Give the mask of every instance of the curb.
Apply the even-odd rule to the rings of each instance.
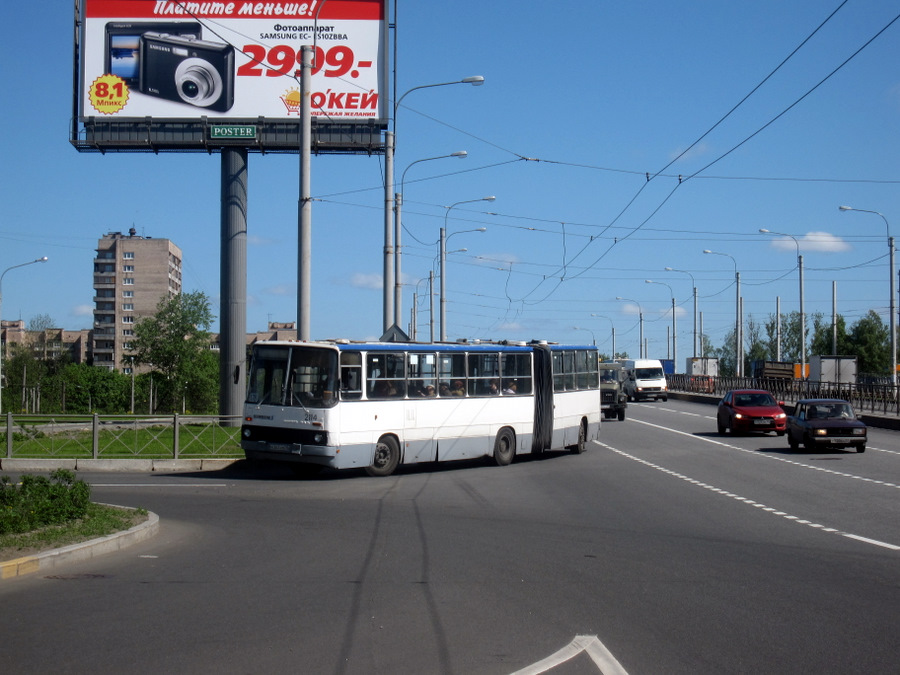
[[[61,468],[74,471],[119,472],[167,472],[212,471],[224,469],[237,462],[244,461],[243,457],[224,459],[185,459],[181,460],[163,459],[56,459],[0,458],[0,471],[29,472],[38,471],[45,472]]]
[[[96,539],[55,549],[31,556],[27,556],[0,563],[0,581],[18,577],[41,571],[46,571],[65,564],[87,560],[109,553],[121,550],[129,546],[143,541],[157,534],[159,529],[159,517],[150,511],[146,521],[129,529]]]

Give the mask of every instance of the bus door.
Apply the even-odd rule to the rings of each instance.
[[[406,463],[426,462],[435,461],[435,445],[436,421],[438,412],[436,404],[437,394],[436,365],[437,361],[435,353],[407,353],[407,366],[408,396],[404,404],[404,454]]]

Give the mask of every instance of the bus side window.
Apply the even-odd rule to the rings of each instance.
[[[502,390],[504,395],[523,394],[530,394],[532,390],[531,383],[531,353],[517,353],[515,354],[502,354],[501,359],[501,372],[503,380]]]
[[[357,400],[362,398],[362,361],[360,352],[341,352],[341,398],[344,400]]]
[[[465,353],[440,353],[438,356],[438,372],[440,384],[439,391],[440,396],[466,396],[466,381],[467,379]]]

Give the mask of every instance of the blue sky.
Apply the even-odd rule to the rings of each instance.
[[[740,270],[745,315],[763,323],[780,300],[783,313],[799,309],[794,241],[757,233],[762,228],[795,236],[804,255],[806,312],[831,314],[834,283],[839,311],[851,323],[872,308],[888,320],[889,278],[885,221],[875,214],[838,211],[841,204],[883,213],[893,233],[900,236],[900,20],[863,47],[898,15],[897,3],[876,0],[728,3],[708,1],[437,2],[398,1],[398,91],[482,74],[484,86],[458,85],[417,90],[404,99],[398,114],[396,176],[406,173],[403,214],[404,329],[416,287],[420,294],[418,336],[428,336],[427,275],[434,267],[440,226],[453,233],[447,267],[448,337],[592,341],[608,351],[614,324],[617,350],[638,354],[638,303],[643,310],[650,355],[666,358],[672,293],[677,305],[679,362],[689,355],[692,336],[691,276],[696,281],[705,332],[718,347],[735,320],[734,268]],[[6,12],[2,48],[3,217],[0,221],[0,268],[47,256],[50,261],[11,272],[4,278],[2,313],[6,320],[49,314],[58,326],[73,329],[91,326],[93,256],[97,238],[112,230],[172,239],[184,252],[184,289],[205,291],[219,314],[219,159],[218,155],[80,154],[67,142],[72,90],[72,3],[17,3]],[[366,339],[382,334],[383,157],[320,156],[312,158],[313,232],[311,336]],[[263,330],[267,322],[296,320],[298,157],[249,155],[248,331]],[[411,163],[464,150],[469,157]],[[458,204],[492,194],[496,201]],[[838,6],[834,16],[791,55]],[[705,248],[733,256],[706,255]]]

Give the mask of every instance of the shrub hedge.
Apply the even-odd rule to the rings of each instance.
[[[34,530],[45,526],[65,523],[84,517],[90,503],[90,486],[82,480],[77,480],[74,472],[64,469],[52,471],[49,479],[43,476],[23,475],[18,485],[12,482],[9,476],[0,476],[0,534],[20,533]]]

